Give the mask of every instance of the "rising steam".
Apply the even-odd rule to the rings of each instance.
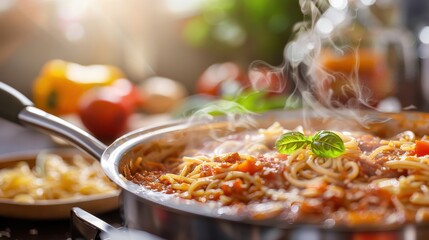
[[[285,62],[280,66],[273,66],[262,61],[254,61],[249,67],[250,88],[254,91],[278,94],[289,94],[284,104],[284,109],[296,109],[298,105],[303,107],[303,118],[306,119],[307,114],[311,112],[311,116],[325,118],[354,119],[362,126],[367,126],[371,123],[382,122],[388,120],[372,117],[370,113],[375,113],[375,108],[373,102],[375,96],[368,86],[362,83],[359,69],[362,62],[360,48],[362,39],[346,35],[350,41],[345,44],[340,35],[333,39],[333,34],[345,24],[351,23],[357,16],[357,11],[365,11],[369,9],[364,3],[372,4],[371,1],[355,1],[353,5],[347,0],[299,0],[304,20],[294,26],[294,37],[286,46],[283,53]],[[223,113],[231,124],[231,130],[239,126],[249,127],[254,126],[253,113],[233,101],[221,100],[198,111],[191,117],[191,121],[200,120],[209,120],[213,118],[211,112]],[[327,71],[321,60],[325,48],[329,48],[332,54],[336,56],[352,56],[347,59],[349,71]],[[372,62],[366,66],[375,65],[380,62]],[[369,110],[363,115],[361,109]],[[244,90],[239,88],[239,92]]]
[[[375,119],[368,115],[362,115],[357,109],[368,109],[375,110],[372,104],[374,95],[367,86],[363,85],[360,79],[359,72],[360,65],[359,53],[360,43],[361,39],[353,39],[347,45],[343,43],[347,41],[334,41],[332,35],[341,25],[349,23],[355,19],[357,9],[352,9],[355,5],[351,5],[347,0],[329,1],[329,5],[326,1],[314,1],[300,0],[301,9],[305,17],[304,21],[295,25],[295,37],[286,47],[284,51],[285,69],[287,68],[290,75],[289,81],[293,81],[295,85],[295,89],[291,95],[300,95],[304,111],[310,111],[321,117],[330,118],[334,117],[339,118],[353,118],[363,126],[373,122],[379,122],[381,119]],[[320,58],[323,53],[323,47],[329,48],[337,56],[343,56],[347,53],[355,59],[351,61],[352,64],[350,73],[344,72],[329,72],[325,70]],[[290,101],[286,101],[286,106],[290,105]],[[352,36],[343,36],[349,38]],[[334,89],[336,85],[338,89]]]
[[[253,118],[254,114],[239,104],[232,101],[220,100],[215,102],[207,104],[206,106],[196,111],[192,115],[188,120],[188,124],[192,125],[196,122],[203,124],[212,122],[216,115],[221,115],[225,116],[225,121],[228,123],[227,130],[232,131],[238,128],[251,128],[257,126],[256,122]],[[214,129],[208,133],[212,139],[219,139],[223,136],[218,136],[216,131]]]

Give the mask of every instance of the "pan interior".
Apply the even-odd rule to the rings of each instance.
[[[102,158],[102,165],[107,175],[123,189],[136,195],[144,202],[163,207],[184,214],[199,215],[236,221],[256,223],[254,219],[250,219],[246,213],[238,213],[224,207],[220,207],[215,204],[209,204],[210,206],[191,200],[182,199],[170,194],[165,194],[148,189],[129,180],[124,176],[129,176],[141,170],[139,163],[143,159],[161,163],[166,158],[182,156],[187,151],[204,148],[205,144],[215,138],[221,138],[233,134],[265,128],[276,122],[289,129],[304,125],[308,128],[316,130],[326,129],[348,131],[364,131],[382,137],[389,137],[406,130],[411,130],[421,136],[429,133],[429,115],[417,112],[395,113],[371,113],[374,119],[380,119],[363,127],[353,119],[343,118],[321,118],[317,116],[310,116],[304,120],[300,111],[295,112],[271,112],[256,117],[256,125],[251,128],[238,127],[234,129],[230,129],[230,123],[220,118],[209,123],[205,122],[196,122],[190,123],[185,121],[152,128],[135,131],[115,141],[107,150]],[[285,227],[284,223],[274,218],[257,222],[263,224],[275,225]]]

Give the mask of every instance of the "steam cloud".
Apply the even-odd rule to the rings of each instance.
[[[350,43],[342,44],[347,41],[333,41],[332,34],[343,24],[351,23],[357,16],[357,5],[351,5],[347,0],[329,1],[316,1],[300,0],[301,9],[305,20],[295,25],[295,38],[285,46],[284,54],[285,64],[283,68],[289,73],[289,81],[293,81],[295,88],[291,95],[300,95],[304,111],[310,111],[317,116],[325,118],[353,118],[360,124],[364,126],[374,122],[386,121],[386,119],[374,118],[367,114],[362,115],[362,109],[375,111],[373,103],[374,95],[368,87],[361,83],[359,71],[361,61],[359,51],[361,39],[352,39]],[[325,70],[320,57],[323,53],[323,48],[328,48],[337,56],[343,56],[347,54],[354,57],[353,66],[349,66],[350,74],[346,72],[329,72]],[[286,107],[292,103],[288,100],[285,105]],[[350,36],[343,36],[349,39]]]
[[[338,118],[353,119],[359,124],[364,127],[371,123],[388,121],[379,117],[373,117],[371,113],[376,113],[376,109],[372,103],[374,95],[368,87],[362,83],[359,70],[361,66],[360,39],[354,39],[346,44],[340,44],[332,38],[332,34],[344,24],[351,23],[357,16],[358,5],[351,5],[348,0],[300,0],[299,2],[304,18],[302,22],[296,24],[294,28],[294,38],[284,47],[284,63],[280,66],[274,66],[262,61],[254,61],[249,67],[249,74],[250,86],[252,90],[278,94],[289,94],[283,109],[296,109],[299,105],[303,107],[304,120],[308,114],[326,119]],[[190,121],[212,119],[211,112],[223,112],[231,125],[231,129],[240,126],[250,127],[255,124],[251,113],[238,104],[223,100],[212,104],[194,113]],[[325,70],[320,58],[326,46],[336,55],[340,56],[347,54],[353,58],[349,63],[350,72],[335,72]],[[360,0],[355,4],[371,4],[375,2]],[[362,109],[368,110],[362,113]]]

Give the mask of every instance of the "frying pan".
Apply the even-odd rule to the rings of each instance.
[[[220,136],[246,129],[238,127],[231,130],[231,123],[224,118],[195,121],[182,120],[170,122],[162,125],[136,130],[117,139],[108,147],[83,130],[41,110],[33,106],[32,102],[16,90],[5,84],[0,82],[0,116],[9,121],[62,137],[101,162],[105,174],[122,189],[121,198],[121,206],[125,227],[135,230],[142,230],[167,239],[354,239],[426,239],[429,234],[429,227],[427,223],[421,224],[409,224],[389,227],[383,226],[350,227],[342,226],[327,226],[322,223],[318,224],[306,224],[290,223],[274,219],[262,220],[253,220],[245,214],[229,214],[207,206],[203,204],[148,190],[125,179],[120,172],[123,166],[130,163],[131,159],[140,156],[153,146],[163,146],[167,155],[172,151],[190,146],[197,147],[214,135]],[[404,112],[402,113],[368,113],[371,118],[378,121],[369,127],[376,132],[383,133],[388,129],[390,135],[405,129],[413,130],[418,134],[429,134],[429,114],[417,112]],[[279,121],[283,126],[291,128],[300,124],[304,124],[303,111],[274,111],[255,116],[256,127],[266,127],[275,121]],[[325,127],[343,125],[344,128],[354,129],[362,127],[358,124],[352,124],[352,120],[321,119],[317,114],[307,114],[305,123],[316,126],[321,124]]]

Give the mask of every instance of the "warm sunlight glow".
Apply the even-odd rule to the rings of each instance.
[[[330,5],[334,8],[341,10],[345,9],[346,8],[348,4],[348,0],[329,0]]]
[[[419,39],[422,43],[427,44],[429,44],[429,27],[428,26],[424,27],[420,32],[419,35]]]
[[[200,7],[204,0],[165,0],[166,7],[172,12],[181,15],[190,15],[196,12],[200,9]]]
[[[57,13],[60,19],[69,20],[74,20],[81,19],[87,11],[88,7],[92,1],[86,0],[62,0],[58,1],[58,13]]]
[[[15,4],[15,0],[4,0],[0,1],[0,13],[3,12],[7,11],[8,10]]]
[[[365,6],[370,6],[374,4],[376,1],[377,0],[361,0],[362,4],[367,5]]]
[[[321,34],[328,35],[333,31],[334,27],[332,23],[329,19],[325,17],[321,17],[317,22],[316,24],[316,28]]]

